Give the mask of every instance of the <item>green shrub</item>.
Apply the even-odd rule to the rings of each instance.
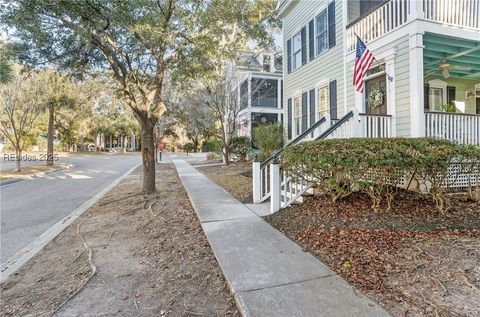
[[[435,201],[437,208],[443,212],[448,206],[445,187],[448,177],[448,167],[452,164],[458,164],[457,173],[473,173],[479,177],[480,173],[480,149],[473,146],[465,146],[452,144],[448,141],[428,138],[403,138],[365,139],[339,139],[304,142],[286,149],[281,157],[282,166],[288,170],[297,178],[313,183],[331,197],[333,201],[347,196],[357,189],[371,196],[373,210],[382,210],[382,205],[387,205],[384,209],[389,210],[393,202],[398,186],[403,177],[409,184],[415,184],[417,191],[428,195]],[[468,192],[473,199],[478,194],[478,189],[473,186],[468,186]]]
[[[188,152],[187,153],[195,151],[195,145],[192,143],[185,143],[183,147],[184,151]]]
[[[215,140],[207,140],[203,142],[202,147],[202,151],[205,152],[218,152],[221,150],[221,146],[219,141]]]
[[[250,150],[251,146],[251,142],[249,138],[247,137],[233,137],[230,143],[230,153],[231,153],[238,156],[242,161],[246,160],[246,158]]]
[[[280,124],[265,124],[254,128],[253,135],[255,145],[260,149],[260,155],[259,159],[263,161],[269,157],[277,150],[281,149],[283,146],[284,135],[283,130],[283,126]]]

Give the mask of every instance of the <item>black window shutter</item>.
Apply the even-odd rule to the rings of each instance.
[[[307,120],[308,116],[307,107],[307,92],[306,92],[302,94],[302,130],[301,128],[302,134],[307,128]]]
[[[313,60],[315,56],[314,55],[314,20],[311,20],[309,23],[309,60]]]
[[[290,73],[292,68],[291,53],[291,40],[290,38],[287,42],[287,61],[288,69],[288,73]]]
[[[283,101],[284,103],[283,94],[283,80],[280,80],[281,86],[280,99],[281,97],[281,107],[283,110],[284,106]]]
[[[329,48],[330,48],[336,45],[335,23],[335,2],[331,2],[328,6],[328,36]]]
[[[292,104],[292,100],[290,97],[287,102],[287,135],[289,140],[292,139]]]
[[[330,116],[332,120],[336,120],[338,118],[337,115],[337,97],[336,80],[334,80],[329,83],[329,94],[330,112]]]
[[[302,65],[306,64],[307,60],[307,56],[306,41],[306,27],[303,27],[301,30],[301,43],[302,47],[301,50],[302,50],[301,54],[302,58]]]
[[[313,89],[311,90],[310,90],[309,94],[310,118],[310,126],[314,125],[315,121],[315,90]]]
[[[451,105],[454,105],[454,101],[456,98],[456,88],[453,86],[447,86],[447,103]]]
[[[424,86],[424,109],[425,111],[429,111],[430,110],[429,101],[429,84],[425,83]]]

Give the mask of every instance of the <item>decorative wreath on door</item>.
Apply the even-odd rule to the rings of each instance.
[[[382,90],[378,89],[373,89],[369,94],[366,101],[369,106],[372,106],[376,108],[380,106],[384,103],[384,93]]]

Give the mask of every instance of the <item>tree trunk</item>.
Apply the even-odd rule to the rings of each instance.
[[[19,172],[21,171],[21,153],[20,146],[18,143],[15,148],[16,156],[16,171]]]
[[[47,165],[51,167],[54,163],[53,158],[54,146],[53,148],[54,134],[54,107],[53,105],[49,105],[49,113],[48,126],[47,147]]]
[[[229,165],[229,153],[228,146],[225,146],[223,152],[224,157],[224,161],[225,165]]]
[[[154,128],[154,124],[152,124],[148,118],[142,118],[141,125],[141,140],[143,167],[143,193],[148,194],[156,192],[155,181],[155,157]]]
[[[198,152],[198,149],[199,141],[198,137],[196,137],[192,138],[193,143],[194,147],[193,153],[194,152]]]
[[[84,140],[83,134],[81,137],[80,135],[80,151],[83,152],[85,151]]]

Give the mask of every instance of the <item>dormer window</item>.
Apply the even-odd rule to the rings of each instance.
[[[263,55],[263,70],[267,72],[270,72],[271,70],[271,59],[270,55]]]

